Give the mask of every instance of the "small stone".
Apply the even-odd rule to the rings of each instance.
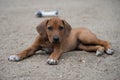
[[[61,78],[64,76],[60,75],[60,79]]]
[[[85,60],[79,60],[79,62],[81,62],[85,63]]]

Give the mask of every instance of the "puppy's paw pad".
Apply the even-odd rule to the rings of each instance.
[[[10,61],[19,61],[21,59],[16,55],[12,55],[7,59]]]
[[[58,61],[59,60],[50,59],[50,57],[47,61],[48,64],[51,65],[57,65]]]
[[[100,56],[104,54],[104,51],[101,51],[97,50],[96,52],[96,56]]]
[[[112,49],[107,49],[106,52],[108,55],[112,55],[114,52],[114,50]]]

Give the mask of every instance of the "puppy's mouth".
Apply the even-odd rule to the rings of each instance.
[[[61,42],[55,41],[51,42],[54,44],[59,44]]]

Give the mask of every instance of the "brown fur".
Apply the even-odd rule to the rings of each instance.
[[[30,56],[34,54],[39,48],[39,46],[45,45],[43,46],[49,46],[53,48],[53,51],[49,57],[49,59],[52,59],[57,61],[61,55],[62,53],[72,50],[77,49],[81,49],[87,51],[106,51],[106,50],[111,48],[111,45],[106,41],[98,39],[95,34],[93,34],[90,30],[85,28],[81,28],[71,29],[71,27],[65,20],[61,20],[61,19],[55,17],[55,18],[48,19],[43,21],[42,23],[37,26],[37,28],[36,28],[39,34],[36,38],[33,44],[28,48],[24,50],[18,54],[17,55],[20,59],[27,58],[25,57]],[[54,39],[53,39],[56,35],[59,39],[59,42],[58,43],[54,43]]]

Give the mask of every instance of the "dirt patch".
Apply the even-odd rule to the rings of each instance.
[[[120,25],[120,1],[118,0],[64,0],[23,0],[25,1],[17,0],[0,0],[0,80],[120,80]],[[10,55],[19,52],[25,48],[32,43],[37,34],[36,30],[35,29],[38,24],[43,20],[46,18],[39,18],[35,17],[34,12],[38,11],[36,10],[58,10],[60,14],[58,16],[64,19],[69,23],[70,23],[73,28],[81,26],[85,26],[93,31],[98,37],[102,39],[107,40],[111,43],[115,51],[114,55],[111,56],[106,54],[100,57],[95,56],[95,55],[94,51],[93,53],[82,51],[74,51],[63,54],[59,61],[59,64],[55,66],[51,66],[45,63],[48,57],[48,55],[35,55],[29,58],[19,62],[9,62],[7,59]]]

